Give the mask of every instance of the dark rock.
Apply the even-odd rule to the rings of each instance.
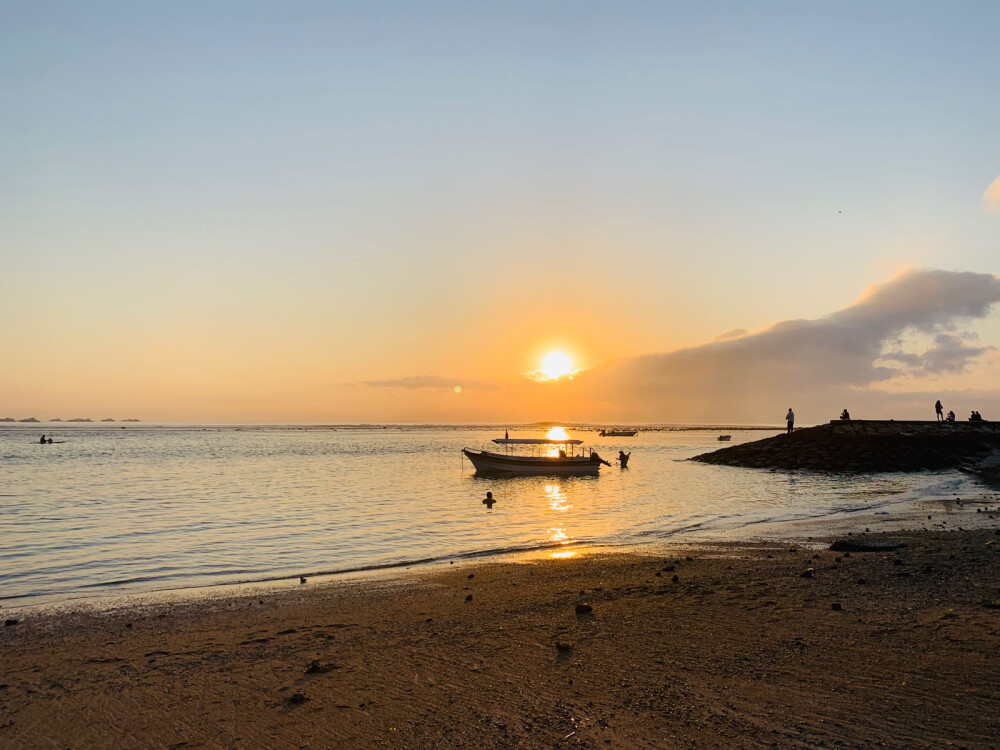
[[[812,578],[814,573],[813,568],[808,568],[800,573],[800,578]]]
[[[835,602],[831,604],[831,609],[834,611],[842,611],[842,606],[840,602]]]
[[[469,579],[473,579],[474,577],[474,575],[475,574],[471,573],[466,577]]]
[[[847,552],[878,552],[891,551],[906,547],[906,544],[902,543],[862,540],[837,540],[828,548],[832,551]]]
[[[672,576],[671,580],[675,583],[679,582],[679,578],[676,574]]]
[[[473,596],[470,592],[465,598],[465,601],[468,602],[473,600]]]
[[[303,576],[301,576],[300,579],[300,584],[304,584],[307,582],[307,578]]]
[[[558,652],[563,654],[570,653],[573,649],[573,644],[563,643],[556,641],[555,646]]]
[[[310,699],[302,693],[296,692],[286,699],[286,703],[290,705],[300,705],[304,703]]]
[[[6,627],[10,627],[19,624],[19,620],[14,618],[6,618],[4,625]]]
[[[586,603],[576,604],[575,613],[579,615],[582,614],[588,614],[592,613],[592,606]]]
[[[337,668],[335,665],[321,665],[318,660],[312,660],[310,664],[305,671],[306,674],[316,674],[325,673]]]
[[[862,578],[857,579],[857,584],[860,585],[866,585],[867,583],[866,579]]]

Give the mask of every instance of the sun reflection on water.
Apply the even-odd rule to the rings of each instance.
[[[549,509],[558,512],[564,512],[573,508],[572,504],[568,504],[566,494],[559,485],[545,485],[545,493],[549,501]]]

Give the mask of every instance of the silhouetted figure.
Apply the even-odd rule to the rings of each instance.
[[[47,444],[52,444],[53,442],[53,440],[50,436],[46,441]]]
[[[845,408],[842,412],[840,416],[841,421],[842,420],[850,420],[850,416],[849,411]]]
[[[563,449],[559,449],[558,453],[558,457],[561,458],[566,458],[567,456],[566,451]]]
[[[972,411],[969,420],[971,422],[982,422],[983,420],[981,414],[977,411]]]
[[[508,439],[509,439],[509,434],[507,430],[505,430],[505,440]]]
[[[952,423],[956,421],[956,416],[954,412],[950,410],[949,411],[946,417],[946,421],[948,422],[952,422]]]
[[[941,401],[937,400],[935,404],[935,409],[936,417],[938,421],[943,421],[944,419],[943,407]]]
[[[486,505],[488,509],[491,509],[495,501],[491,492],[487,491],[485,499],[481,502]]]
[[[786,415],[787,430],[787,434],[792,434],[794,427],[794,413],[791,407],[790,407]]]
[[[43,434],[40,439],[40,444],[46,444],[46,436]]]
[[[621,468],[627,468],[627,466],[631,453],[626,454],[624,451],[619,451],[619,460]]]

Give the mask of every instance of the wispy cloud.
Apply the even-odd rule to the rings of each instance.
[[[544,383],[554,383],[563,381],[572,380],[579,374],[586,371],[589,368],[580,368],[564,374],[557,377],[553,377],[545,371],[540,369],[528,371],[523,374],[526,379],[533,382]]]
[[[643,411],[652,419],[667,421],[760,420],[793,404],[807,404],[825,410],[863,390],[900,376],[959,373],[989,348],[972,346],[955,330],[960,321],[984,317],[1000,299],[1000,279],[992,275],[938,271],[911,271],[869,289],[854,304],[821,319],[782,321],[764,330],[728,340],[718,340],[697,347],[636,358],[579,380],[595,399],[614,400],[637,413]],[[897,343],[905,332],[933,339],[926,351],[903,352]]]
[[[424,376],[412,376],[395,379],[364,381],[364,385],[383,388],[400,388],[413,390],[418,389],[446,389],[451,390],[458,386],[463,389],[496,391],[500,389],[499,385],[487,382],[466,380],[461,378],[448,378],[440,376],[426,375]]]
[[[983,196],[983,205],[986,210],[991,213],[1000,213],[1000,176],[998,176],[990,185],[986,190]]]

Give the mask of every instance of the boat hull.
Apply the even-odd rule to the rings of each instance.
[[[474,466],[477,474],[508,475],[598,475],[601,464],[586,457],[535,457],[507,455],[463,449],[464,454]]]

